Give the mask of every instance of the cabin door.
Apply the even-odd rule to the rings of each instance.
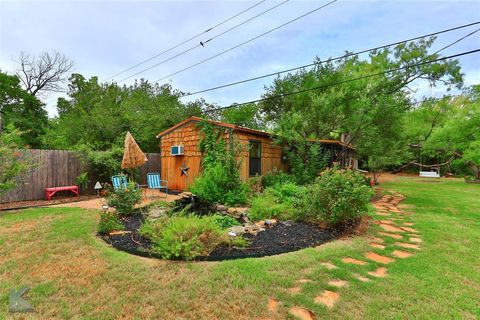
[[[261,175],[261,142],[257,141],[250,141],[249,144],[249,176],[252,177],[252,176]]]

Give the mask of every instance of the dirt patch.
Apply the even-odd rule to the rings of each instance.
[[[67,197],[57,198],[50,200],[37,200],[23,201],[19,201],[4,203],[0,203],[0,211],[4,210],[8,210],[21,209],[33,207],[42,207],[61,204],[80,202],[97,198],[97,196],[91,195],[84,195],[77,197]]]

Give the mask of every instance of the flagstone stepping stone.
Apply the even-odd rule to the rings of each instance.
[[[303,284],[305,283],[309,283],[313,282],[312,280],[308,279],[300,279],[295,282]]]
[[[333,264],[329,262],[324,262],[319,264],[326,268],[330,270],[339,268]]]
[[[287,291],[292,295],[294,295],[300,293],[301,289],[300,287],[291,287],[293,288],[288,288]]]
[[[414,233],[418,233],[418,231],[412,228],[408,227],[402,227],[400,228],[406,231]]]
[[[374,248],[380,249],[384,250],[382,249],[385,249],[385,246],[384,245],[372,242],[369,245]]]
[[[342,262],[351,264],[360,265],[366,265],[367,263],[367,262],[360,260],[348,257],[344,258],[342,258]]]
[[[289,313],[293,316],[299,319],[304,320],[315,320],[315,314],[311,311],[305,308],[303,308],[298,306],[294,306],[289,309]]]
[[[410,242],[421,243],[422,243],[422,239],[417,237],[410,237],[409,240]]]
[[[394,244],[397,246],[405,248],[412,249],[420,250],[420,246],[416,244],[405,243],[401,242],[395,242]]]
[[[394,250],[392,253],[393,256],[404,259],[405,258],[411,257],[414,254],[409,252],[400,250]]]
[[[376,277],[381,277],[379,278],[385,277],[387,272],[387,268],[383,267],[379,267],[374,271],[368,272],[369,275]]]
[[[392,232],[405,232],[405,230],[403,230],[400,228],[398,228],[388,224],[380,224],[380,227],[384,229],[385,231]]]
[[[386,236],[396,239],[401,239],[404,238],[400,235],[391,233],[379,232],[380,235]]]
[[[395,259],[384,256],[377,254],[374,252],[371,251],[365,254],[365,256],[366,258],[376,262],[378,263],[387,264],[395,261]]]
[[[359,275],[355,275],[356,278],[362,282],[369,282],[370,280],[369,278]]]
[[[327,290],[326,290],[322,293],[323,294],[316,297],[315,296],[314,302],[317,304],[323,304],[329,308],[332,308],[338,299],[339,299],[340,295],[339,293]]]
[[[395,223],[394,221],[390,220],[380,220],[380,223],[383,224],[394,225]]]
[[[330,280],[328,283],[328,285],[340,288],[340,287],[344,287],[344,286],[348,285],[348,282],[344,280],[336,279],[334,280]]]
[[[373,241],[371,242],[383,243],[384,241],[382,238],[374,237],[369,238]]]
[[[268,301],[268,311],[274,313],[276,313],[278,311],[280,304],[280,302],[278,300],[271,298]]]

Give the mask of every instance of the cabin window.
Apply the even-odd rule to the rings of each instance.
[[[249,144],[249,176],[252,176],[261,175],[261,142],[259,141],[250,141]]]

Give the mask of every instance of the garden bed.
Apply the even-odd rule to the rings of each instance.
[[[244,237],[250,240],[249,246],[242,248],[237,248],[226,245],[219,246],[208,256],[197,257],[196,260],[218,261],[222,260],[255,257],[259,257],[275,255],[288,252],[296,251],[304,248],[317,246],[354,231],[359,224],[357,220],[338,229],[321,228],[316,225],[302,222],[286,221],[288,222],[281,222],[255,235],[251,234],[245,234]],[[122,219],[125,229],[128,233],[116,235],[103,235],[102,239],[117,249],[133,254],[148,257],[161,258],[160,255],[150,252],[151,242],[147,239],[141,236],[138,231],[144,220],[143,215],[136,215]]]

